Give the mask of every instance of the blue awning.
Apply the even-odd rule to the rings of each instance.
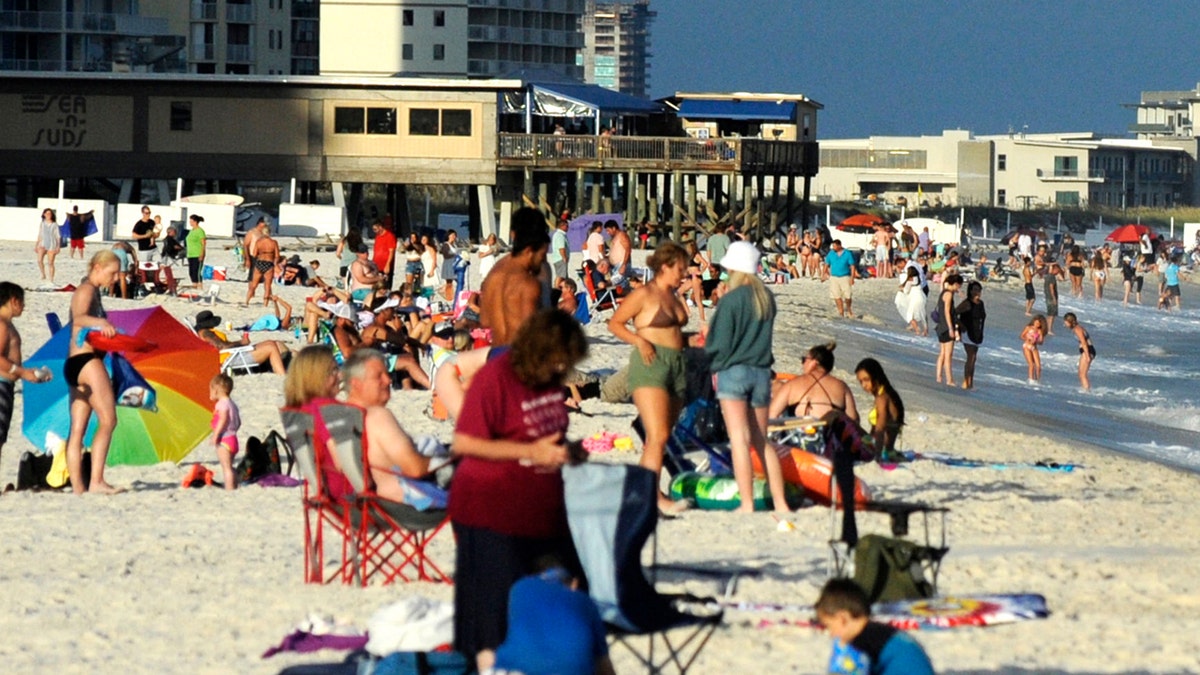
[[[589,84],[559,83],[530,83],[534,90],[551,93],[605,114],[646,115],[662,113],[664,109],[659,102],[643,99],[595,85]]]
[[[685,99],[680,102],[678,116],[687,119],[701,119],[788,122],[795,122],[796,105],[794,101],[774,102],[770,101],[705,100]]]

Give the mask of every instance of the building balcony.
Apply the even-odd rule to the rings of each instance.
[[[226,49],[226,60],[229,62],[248,63],[254,61],[254,53],[252,45],[247,45],[229,44]]]
[[[1162,123],[1137,123],[1129,125],[1128,130],[1131,133],[1161,135],[1176,135],[1176,131],[1172,126]]]
[[[1065,170],[1059,169],[1049,170],[1037,169],[1037,177],[1044,182],[1090,182],[1101,183],[1105,181],[1106,173],[1101,170]]]
[[[504,167],[527,167],[551,170],[584,169],[620,171],[688,171],[708,173],[738,172],[759,175],[816,175],[818,153],[817,144],[753,139],[697,139],[681,137],[569,136],[546,134],[524,134],[502,133],[499,138],[499,166]]]
[[[64,23],[63,13],[56,11],[2,11],[0,15],[0,31],[61,31]]]
[[[250,4],[226,4],[226,18],[227,22],[236,23],[253,23],[255,20],[255,14],[254,5]]]
[[[217,5],[213,2],[192,2],[190,10],[191,20],[196,21],[216,21],[217,17]]]
[[[58,60],[40,59],[0,59],[0,71],[39,72],[59,71],[64,70],[62,62]]]
[[[192,45],[192,60],[197,61],[215,61],[215,49],[214,44],[196,43]]]

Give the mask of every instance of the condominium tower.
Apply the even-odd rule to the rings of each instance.
[[[584,38],[584,47],[579,56],[579,62],[583,69],[585,81],[638,97],[648,96],[650,46],[650,26],[657,14],[649,9],[650,0],[635,0],[631,2],[599,2],[588,0],[581,26]]]

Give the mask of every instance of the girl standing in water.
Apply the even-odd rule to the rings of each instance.
[[[1022,330],[1021,337],[1023,344],[1023,352],[1028,368],[1028,384],[1037,384],[1041,377],[1041,365],[1039,347],[1044,341],[1047,327],[1045,317],[1039,314],[1033,317],[1028,325]]]
[[[1067,313],[1064,317],[1064,322],[1079,341],[1079,352],[1078,373],[1082,389],[1090,392],[1090,381],[1088,375],[1091,364],[1096,356],[1096,350],[1091,340],[1088,332],[1078,321],[1075,313]]]
[[[957,309],[954,301],[955,295],[962,285],[963,279],[959,274],[950,274],[945,280],[938,301],[937,318],[935,331],[939,342],[939,354],[936,366],[936,381],[940,383],[944,381],[948,386],[955,386],[952,373],[952,361],[955,342],[960,338],[959,334]]]

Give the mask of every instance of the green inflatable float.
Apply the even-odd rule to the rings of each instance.
[[[695,472],[682,472],[673,478],[670,488],[671,498],[677,500],[687,498],[693,500],[698,508],[705,510],[734,510],[741,504],[736,482],[733,476],[717,476],[702,474]],[[753,496],[755,511],[773,509],[773,504],[765,479],[754,479],[753,484]],[[803,490],[798,486],[785,483],[785,495],[790,509],[800,508],[804,500]]]

